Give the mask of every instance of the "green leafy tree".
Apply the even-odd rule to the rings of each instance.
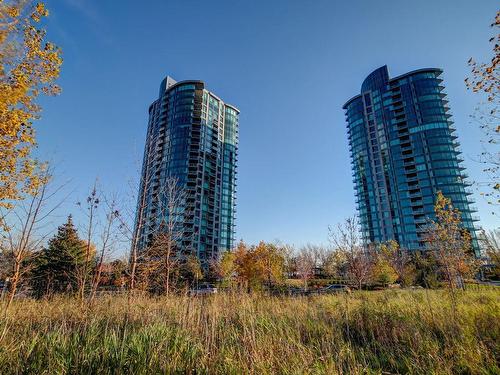
[[[49,240],[47,248],[42,250],[41,254],[37,257],[35,266],[32,272],[31,278],[34,292],[38,296],[55,293],[75,293],[78,289],[78,279],[84,269],[91,269],[91,266],[85,263],[86,255],[87,243],[79,237],[70,215],[67,222],[59,227],[57,233],[53,238]]]
[[[388,259],[384,255],[378,256],[373,266],[372,272],[373,280],[385,286],[395,283],[398,279],[398,274],[392,266]]]
[[[437,260],[433,252],[427,251],[422,252],[415,252],[412,257],[412,262],[415,268],[415,278],[414,280],[415,284],[425,288],[433,289],[439,287],[438,272],[438,265]]]

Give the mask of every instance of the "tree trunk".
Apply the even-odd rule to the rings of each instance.
[[[129,290],[133,291],[135,287],[135,279],[136,265],[136,261],[134,260],[131,265],[130,280],[129,286]]]
[[[165,292],[168,297],[169,294],[169,286],[170,272],[170,268],[171,267],[167,266],[166,271],[165,289]]]
[[[128,292],[127,301],[127,307],[130,308],[131,300],[133,291],[135,290],[136,273],[137,261],[137,248],[136,241],[137,240],[133,239],[132,254],[131,258],[130,271],[130,276]]]
[[[4,315],[7,316],[7,313],[12,303],[17,290],[17,287],[20,275],[20,271],[21,263],[20,259],[16,258],[14,264],[13,275],[11,279],[11,285],[9,289],[9,293],[6,307],[5,308]]]
[[[102,273],[102,260],[98,265],[97,272],[93,280],[92,290],[91,293],[89,302],[92,303],[95,298],[98,286],[99,286]]]
[[[171,247],[170,240],[167,246],[166,260],[165,263],[165,293],[168,297],[169,293],[169,289],[170,269],[170,257]]]

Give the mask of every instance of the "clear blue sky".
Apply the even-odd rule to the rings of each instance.
[[[473,179],[481,180],[480,165],[472,160],[480,151],[480,133],[467,119],[479,98],[466,91],[463,80],[468,74],[467,61],[471,55],[480,60],[491,58],[491,49],[488,40],[493,31],[489,28],[499,4],[492,0],[405,1],[257,0],[247,1],[144,0],[47,0],[51,14],[46,26],[50,39],[63,48],[64,62],[60,83],[64,91],[60,97],[45,99],[43,117],[37,124],[40,155],[56,161],[58,173],[71,181],[74,194],[60,212],[79,212],[73,202],[82,198],[97,176],[107,192],[127,192],[127,180],[136,177],[137,162],[142,156],[149,104],[156,99],[160,82],[167,74],[178,80],[203,79],[211,91],[241,110],[239,173],[237,199],[237,237],[252,243],[262,240],[279,240],[296,244],[327,242],[327,227],[354,213],[355,209],[344,117],[341,107],[349,98],[359,93],[361,82],[375,68],[387,64],[392,76],[423,67],[443,67],[446,86],[468,169]],[[483,227],[491,228],[499,224],[480,197],[476,196]]]

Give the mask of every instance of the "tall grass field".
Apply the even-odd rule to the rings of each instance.
[[[272,297],[242,294],[221,294],[203,298],[174,296],[166,298],[134,297],[128,305],[126,296],[100,297],[91,308],[74,299],[30,300],[15,301],[7,317],[0,322],[0,374],[291,374],[500,374],[500,291],[493,289],[459,291],[454,298],[447,290],[388,290],[308,297]]]

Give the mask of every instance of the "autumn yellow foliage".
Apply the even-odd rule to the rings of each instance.
[[[43,3],[34,4],[33,2],[24,0],[0,0],[0,207],[9,207],[9,201],[21,198],[21,193],[33,189],[40,182],[37,172],[38,163],[30,157],[32,149],[37,144],[32,122],[40,117],[41,107],[36,103],[40,94],[57,95],[61,90],[54,82],[58,78],[62,62],[60,49],[46,40],[46,32],[42,29],[40,24],[48,12]]]

